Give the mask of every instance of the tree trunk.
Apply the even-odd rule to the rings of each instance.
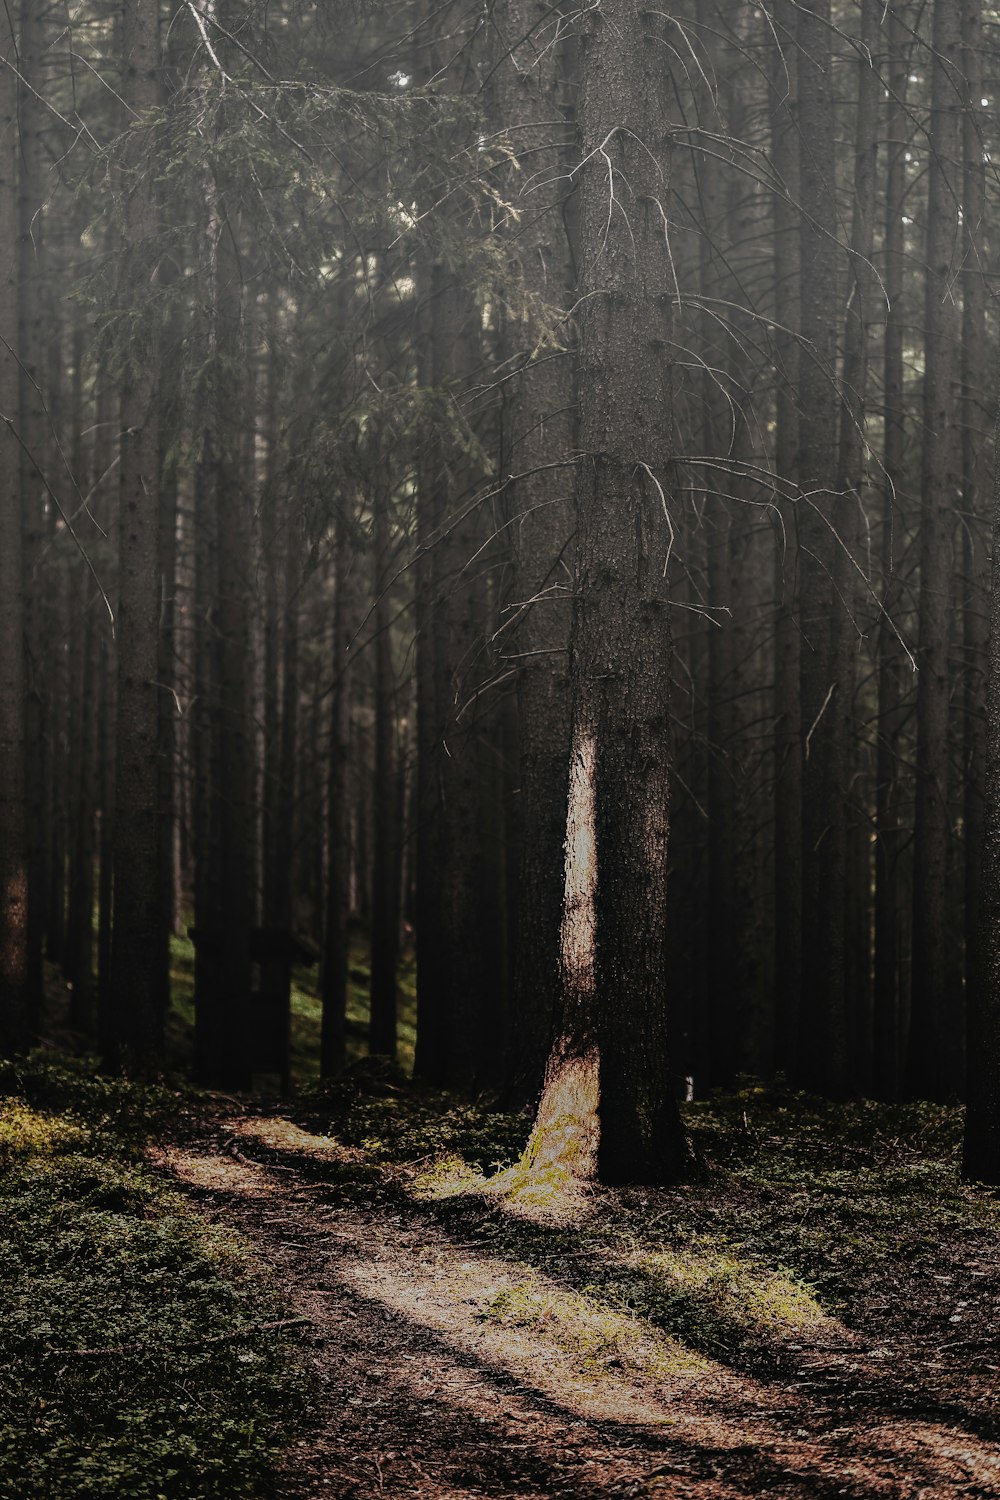
[[[0,413],[4,414],[0,427],[0,1048],[6,1054],[23,1050],[30,1037],[28,957],[24,635],[19,427],[17,181],[17,92],[15,66],[16,44],[10,12],[0,23]]]
[[[838,640],[847,622],[833,582],[840,576],[838,552],[845,544],[845,507],[836,501],[830,485],[837,472],[838,405],[833,379],[839,313],[830,4],[828,0],[805,0],[798,10],[798,102],[800,157],[801,353],[799,373],[799,445],[797,469],[800,518],[801,729],[803,750],[803,968],[798,1053],[793,1078],[800,1085],[822,1092],[844,1093],[847,1085],[845,930],[846,913],[847,843],[844,813],[846,780],[840,724],[850,713],[851,682],[843,679]]]
[[[931,114],[926,247],[922,486],[917,704],[917,742],[913,894],[913,967],[907,1090],[913,1098],[952,1098],[958,1084],[954,1043],[962,1035],[963,1001],[953,933],[949,920],[949,883],[953,877],[948,792],[950,681],[949,630],[957,476],[954,397],[959,339],[957,308],[952,292],[954,252],[958,240],[957,207],[960,193],[957,170],[962,145],[961,34],[958,0],[934,0],[931,69]]]
[[[374,532],[373,542],[374,640],[375,657],[373,802],[374,810],[372,922],[371,931],[371,998],[369,1051],[397,1058],[397,977],[399,926],[401,836],[395,763],[397,754],[396,697],[391,634],[393,603],[390,587],[393,559],[391,547],[389,475],[379,454],[376,459],[382,470],[373,479]]]
[[[965,881],[966,999],[969,1031],[968,1068],[971,1087],[973,1071],[981,1065],[982,1050],[977,1044],[979,1007],[985,1002],[980,990],[984,976],[978,948],[981,926],[984,813],[983,787],[986,724],[983,710],[989,647],[989,548],[987,502],[986,379],[987,342],[985,266],[983,262],[986,177],[982,133],[982,0],[962,0],[963,66],[965,77],[963,226],[965,239],[963,279],[962,378],[962,459],[965,665],[964,682]]]
[[[843,684],[843,697],[836,715],[837,762],[843,769],[839,781],[845,790],[859,785],[861,775],[855,752],[853,717],[859,554],[869,487],[866,469],[869,323],[875,302],[874,252],[880,78],[877,68],[878,26],[882,8],[877,0],[862,0],[854,153],[853,202],[842,376],[838,484],[844,516],[836,560],[835,585],[838,609],[834,634],[836,680]],[[840,814],[850,824],[846,857],[847,880],[844,945],[847,956],[845,987],[847,1062],[850,1086],[867,1094],[871,1086],[872,1028],[869,943],[865,916],[870,899],[864,846],[868,820],[861,795],[856,790]]]
[[[989,666],[987,692],[984,779],[985,820],[981,880],[980,932],[976,951],[981,967],[974,993],[977,1001],[970,1011],[968,1090],[962,1170],[964,1178],[1000,1186],[1000,547],[992,546]],[[992,520],[992,537],[1000,539],[1000,411],[994,432],[994,474]]]
[[[773,197],[775,303],[780,312],[774,337],[777,369],[775,408],[776,515],[780,526],[775,553],[775,791],[774,795],[775,895],[775,1065],[787,1074],[794,1071],[797,1052],[802,956],[802,756],[800,690],[800,638],[796,607],[799,562],[798,541],[799,512],[789,495],[796,464],[798,428],[795,394],[798,365],[799,258],[797,236],[798,155],[795,125],[797,58],[794,46],[795,14],[788,0],[775,0],[772,12],[775,30],[771,53],[769,89],[772,160],[780,185]]]
[[[876,842],[874,942],[874,1086],[878,1097],[890,1100],[899,1097],[901,1057],[900,978],[900,856],[903,839],[899,808],[899,741],[904,713],[905,651],[900,637],[903,595],[901,575],[902,498],[905,486],[904,338],[905,334],[904,213],[906,185],[907,121],[906,96],[909,62],[901,4],[889,7],[886,124],[887,149],[883,280],[887,304],[883,351],[884,429],[881,530],[882,607],[878,627],[878,714],[876,768]]]
[[[535,1105],[541,1086],[559,991],[559,955],[570,726],[568,643],[572,616],[573,548],[572,458],[575,421],[571,332],[566,315],[572,271],[566,220],[569,178],[563,194],[546,193],[543,205],[531,190],[541,178],[563,174],[576,131],[569,116],[567,71],[574,61],[560,35],[566,24],[563,6],[551,7],[536,0],[507,0],[494,12],[501,58],[497,74],[497,119],[507,131],[511,152],[525,163],[510,170],[507,190],[517,208],[517,219],[508,226],[507,259],[523,301],[505,320],[503,356],[518,361],[518,376],[508,385],[501,476],[507,487],[515,571],[505,633],[504,657],[516,672],[520,765],[516,816],[521,830],[516,935],[514,955],[508,1106]]]
[[[554,1159],[577,1175],[609,1182],[669,1182],[688,1168],[688,1146],[669,1084],[666,977],[666,901],[669,776],[667,712],[672,655],[665,578],[671,540],[671,391],[668,359],[670,263],[667,236],[669,138],[662,90],[659,19],[621,0],[612,0],[581,20],[581,124],[580,449],[576,480],[581,553],[572,659],[573,713],[562,930],[562,1008],[529,1153],[536,1163]]]
[[[47,343],[43,309],[42,199],[44,84],[40,71],[43,51],[42,16],[33,0],[21,0],[18,54],[18,138],[20,147],[18,293],[20,476],[23,535],[22,546],[24,637],[26,647],[25,718],[27,831],[28,843],[28,1011],[32,1033],[36,1036],[42,1019],[44,991],[43,974],[47,848],[45,683],[47,646],[42,603],[45,593],[41,576],[42,537],[48,505],[43,476],[47,443],[40,360]]]
[[[350,724],[351,611],[348,606],[350,566],[350,520],[341,512],[336,519],[332,671],[327,781],[327,867],[322,975],[322,1019],[320,1073],[325,1078],[337,1075],[346,1062],[346,1017],[349,952],[349,867],[351,846],[348,783]]]
[[[119,524],[118,683],[115,868],[112,968],[113,1062],[141,1073],[155,1072],[162,1063],[164,958],[159,940],[163,925],[160,855],[158,744],[158,627],[159,623],[157,367],[158,343],[148,308],[133,326],[122,404],[121,490]],[[148,136],[135,135],[124,162],[126,186],[124,279],[121,286],[122,306],[129,287],[147,287],[155,260],[156,213],[151,162],[156,148]],[[122,13],[123,97],[137,123],[158,105],[158,11],[148,0],[125,0]]]

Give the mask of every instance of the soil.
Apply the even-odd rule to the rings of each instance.
[[[962,1237],[939,1246],[932,1269],[873,1283],[848,1318],[829,1322],[756,1366],[701,1359],[666,1375],[581,1355],[540,1317],[500,1323],[487,1312],[524,1271],[490,1239],[476,1238],[474,1215],[457,1215],[385,1188],[355,1151],[307,1132],[280,1116],[234,1114],[217,1117],[196,1138],[161,1151],[160,1159],[203,1213],[239,1230],[285,1286],[292,1313],[311,1320],[304,1355],[316,1370],[317,1412],[309,1431],[284,1457],[273,1493],[277,1500],[362,1497],[463,1500],[467,1497],[661,1496],[685,1500],[734,1500],[738,1497],[887,1497],[1000,1496],[1000,1360],[996,1324],[1000,1301],[1000,1269],[993,1240]]]

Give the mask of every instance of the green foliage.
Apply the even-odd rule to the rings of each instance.
[[[318,1071],[322,1007],[319,991],[318,969],[301,966],[294,969],[291,999],[291,1055],[293,1083],[305,1086],[314,1085]],[[171,1006],[167,1022],[167,1040],[171,1063],[181,1069],[189,1061],[194,1029],[194,983],[195,959],[193,942],[186,936],[171,935]],[[353,1062],[365,1055],[370,1004],[370,968],[367,942],[357,941],[352,948],[348,980],[347,1017],[347,1057]],[[398,1047],[401,1067],[408,1072],[412,1069],[416,1029],[416,963],[412,953],[402,958],[398,972]]]
[[[340,1079],[304,1090],[298,1101],[298,1116],[312,1128],[337,1137],[345,1144],[360,1147],[381,1165],[427,1169],[433,1163],[449,1165],[453,1161],[475,1172],[498,1171],[515,1163],[525,1146],[529,1125],[524,1117],[496,1113],[448,1095],[410,1085],[401,1069],[395,1069],[380,1059],[363,1059],[348,1069]]]
[[[828,1306],[843,1309],[864,1286],[869,1274],[934,1253],[948,1236],[972,1237],[1000,1226],[1000,1210],[994,1196],[961,1184],[959,1173],[963,1111],[929,1103],[888,1106],[865,1100],[840,1104],[776,1090],[757,1089],[691,1107],[689,1116],[698,1145],[730,1183],[733,1203],[731,1232],[742,1250],[799,1269],[821,1292]]]
[[[0,1363],[0,1498],[11,1500],[91,1497],[95,1500],[195,1500],[256,1494],[279,1443],[307,1398],[305,1380],[274,1333],[258,1330],[261,1323],[281,1317],[281,1306],[235,1241],[205,1227],[140,1159],[140,1143],[147,1130],[162,1126],[177,1099],[162,1091],[88,1076],[82,1066],[31,1060],[24,1066],[0,1066],[0,1208],[5,1230],[0,1247],[0,1302],[4,1332]]]

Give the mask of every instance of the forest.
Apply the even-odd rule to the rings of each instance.
[[[999,309],[1000,8],[967,0],[455,0],[9,0],[0,16],[0,889],[0,1500],[225,1500],[229,1497],[894,1497],[1000,1494],[1000,572]]]

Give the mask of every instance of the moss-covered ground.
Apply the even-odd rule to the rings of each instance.
[[[0,1067],[0,1497],[9,1500],[203,1500],[256,1495],[277,1451],[308,1412],[309,1387],[300,1362],[288,1346],[302,1329],[285,1321],[286,1306],[237,1237],[208,1226],[143,1158],[150,1139],[183,1128],[185,1102],[174,1093],[98,1078],[86,1064],[31,1060]]]
[[[803,1340],[837,1338],[837,1327],[860,1322],[876,1288],[891,1297],[894,1282],[933,1277],[945,1250],[981,1243],[992,1251],[1000,1244],[1000,1195],[960,1183],[961,1110],[928,1105],[887,1106],[861,1101],[840,1105],[764,1088],[684,1106],[687,1122],[707,1172],[703,1181],[669,1191],[593,1192],[566,1212],[568,1184],[519,1166],[530,1122],[413,1089],[379,1068],[362,1065],[342,1083],[302,1092],[298,1119],[361,1151],[394,1190],[432,1206],[436,1220],[521,1264],[528,1272],[556,1267],[591,1312],[627,1313],[675,1337],[689,1350],[760,1368]],[[527,1273],[521,1314],[534,1319],[545,1314]],[[488,1314],[501,1319],[516,1316],[509,1294]]]
[[[334,1084],[316,1078],[320,1011],[314,971],[296,972],[293,1002],[294,1099],[276,1102],[270,1079],[246,1102],[98,1078],[94,1064],[50,1054],[0,1068],[0,1500],[198,1500],[328,1495],[687,1494],[714,1500],[772,1489],[780,1495],[943,1495],[1000,1480],[996,1315],[1000,1302],[1000,1195],[959,1181],[960,1109],[828,1102],[758,1086],[683,1107],[704,1171],[699,1181],[670,1189],[595,1190],[522,1162],[531,1121],[412,1085],[413,969],[403,971],[399,1067],[365,1056],[368,968],[360,945],[351,958],[350,1067]],[[175,940],[170,1046],[179,1066],[191,1047],[193,956],[187,940]],[[737,1437],[764,1419],[781,1465],[765,1472],[760,1441]],[[533,1421],[534,1448],[494,1432],[496,1410],[513,1431]],[[670,1461],[633,1484],[634,1471],[664,1449],[670,1428]]]

